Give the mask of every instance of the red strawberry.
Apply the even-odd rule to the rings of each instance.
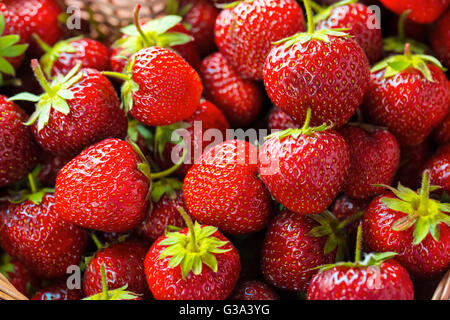
[[[257,177],[258,173],[257,149],[247,142],[240,140],[229,140],[206,151],[196,162],[189,171],[184,181],[183,191],[189,211],[193,218],[201,223],[215,226],[224,232],[232,234],[245,234],[261,230],[267,225],[271,210],[271,201],[270,196],[263,184]]]
[[[61,280],[40,290],[34,294],[31,300],[80,300],[83,298],[83,294],[82,290],[78,289],[69,289],[65,280]]]
[[[242,1],[222,11],[217,17],[215,31],[215,37],[216,43],[220,51],[240,76],[247,79],[258,80],[263,79],[263,67],[266,57],[273,45],[273,42],[284,38],[305,30],[305,26],[303,12],[300,6],[293,0],[256,0],[252,1]]]
[[[2,150],[0,154],[0,187],[6,186],[16,182],[25,176],[35,165],[38,159],[38,148],[34,141],[32,133],[27,127],[23,125],[27,118],[26,113],[17,105],[9,100],[4,96],[0,95],[0,150]]]
[[[259,150],[259,171],[262,180],[274,199],[290,210],[302,214],[309,214],[322,212],[329,206],[340,191],[344,183],[350,163],[348,147],[342,136],[334,130],[329,130],[325,125],[313,128],[309,127],[309,122],[312,110],[308,109],[307,119],[302,129],[289,129],[270,135]]]
[[[429,175],[425,172],[421,188],[417,193],[400,185],[398,189],[388,188],[393,192],[375,198],[368,207],[363,218],[363,228],[365,243],[369,250],[380,252],[392,251],[398,253],[396,258],[412,275],[429,278],[441,274],[450,267],[450,215],[450,204],[440,202],[429,198],[429,192],[435,190],[435,186],[429,186]]]
[[[93,69],[80,69],[79,65],[71,70],[66,76],[58,75],[52,82],[48,83],[39,66],[37,60],[32,60],[32,67],[44,91],[42,95],[38,96],[26,93],[19,94],[11,98],[11,100],[24,100],[36,102],[36,110],[26,124],[31,125],[36,139],[44,149],[53,153],[67,155],[74,155],[93,143],[109,137],[125,137],[127,128],[127,120],[124,113],[120,108],[120,103],[112,85],[102,73]]]
[[[432,154],[432,150],[428,142],[426,141],[421,144],[413,147],[401,147],[401,158],[398,170],[395,177],[392,185],[397,185],[400,181],[403,185],[415,190],[420,184],[421,177],[420,176],[422,170],[425,163],[429,158]]]
[[[446,10],[448,11],[440,17],[435,24],[430,30],[429,34],[431,45],[436,54],[446,67],[450,67],[450,10]]]
[[[197,71],[201,62],[201,58],[198,52],[194,43],[190,41],[186,43],[178,45],[172,45],[170,48],[174,50],[177,53],[184,59]],[[178,23],[168,31],[172,33],[177,33],[184,34],[188,37],[192,37],[192,33],[186,28],[184,24]],[[188,39],[191,40],[191,38]]]
[[[369,204],[371,200],[363,199],[356,199],[352,198],[345,194],[343,194],[337,198],[330,209],[335,216],[340,220],[342,220],[353,216],[359,212],[364,211]]]
[[[410,19],[416,22],[426,24],[435,21],[445,10],[449,4],[449,0],[380,0],[388,9],[398,14],[400,14],[407,10],[411,10]]]
[[[264,67],[264,83],[268,94],[273,103],[298,121],[305,118],[307,109],[312,108],[312,125],[318,125],[327,122],[332,122],[336,127],[340,127],[347,123],[361,103],[366,90],[369,77],[369,65],[366,55],[357,42],[349,38],[348,34],[335,29],[323,29],[316,32],[308,0],[305,0],[308,17],[308,32],[297,34],[277,42],[277,46],[272,49],[267,57]]]
[[[118,139],[106,139],[86,149],[62,168],[58,175],[55,188],[56,210],[61,218],[86,228],[109,232],[122,232],[130,230],[142,222],[147,212],[147,203],[150,184],[150,171],[149,166],[145,159],[142,159],[130,144]]]
[[[253,280],[250,280],[239,283],[236,287],[230,298],[232,300],[279,300],[279,296],[270,286],[265,283],[261,281]]]
[[[450,143],[439,148],[437,152],[425,163],[423,170],[429,170],[430,180],[432,184],[442,187],[444,191],[447,191],[447,193],[450,193]]]
[[[155,299],[160,300],[224,300],[230,295],[237,281],[241,267],[238,251],[215,227],[201,225],[196,222],[195,227],[185,212],[181,208],[180,212],[186,221],[188,227],[178,232],[171,232],[159,238],[151,247],[145,259],[145,271],[148,284]]]
[[[432,140],[439,145],[442,145],[450,143],[450,114],[447,114],[447,115],[444,119],[436,128],[433,132],[432,135]],[[450,109],[450,98],[449,100],[449,111]],[[450,87],[450,81],[449,83],[449,89]]]
[[[352,35],[364,51],[369,59],[371,63],[379,61],[382,54],[382,39],[381,26],[377,28],[376,24],[380,23],[373,11],[363,4],[359,3],[355,3],[343,4],[338,2],[338,5],[328,7],[320,10],[314,18],[318,22],[317,29],[346,28],[350,29],[347,32]]]
[[[390,185],[393,179],[400,161],[400,148],[396,138],[387,130],[361,124],[359,125],[350,125],[343,128],[339,131],[347,143],[350,154],[350,165],[349,172],[344,184],[343,189],[344,193],[354,198],[362,199],[366,199],[373,195],[381,193],[384,188],[375,186],[378,184]]]
[[[401,145],[414,146],[422,143],[431,132],[444,118],[447,113],[449,105],[449,95],[448,82],[444,74],[438,67],[442,67],[434,57],[423,55],[412,55],[407,44],[405,54],[390,57],[373,67],[369,87],[363,107],[366,120],[378,125],[386,127],[395,135]]]
[[[269,129],[272,130],[285,130],[291,128],[299,128],[302,126],[299,124],[286,113],[278,107],[274,107],[271,111],[269,115],[268,124]]]
[[[221,53],[213,53],[202,61],[199,71],[205,88],[204,95],[221,109],[233,127],[245,127],[251,124],[258,116],[262,107],[262,93],[260,87],[255,83],[249,80],[245,80],[238,76],[238,75],[230,65]]]
[[[144,272],[144,260],[149,247],[145,242],[133,241],[125,241],[127,242],[117,243],[98,251],[89,263],[83,277],[83,289],[86,296],[90,296],[102,292],[101,266],[103,265],[105,269],[107,285],[109,289],[118,289],[126,285],[128,290],[141,295],[148,295],[149,291]]]
[[[18,291],[27,296],[29,295],[31,290],[39,285],[39,279],[34,275],[16,259],[12,258],[9,255],[5,254],[0,258],[0,271]]]
[[[57,176],[60,170],[71,160],[72,160],[72,156],[56,155],[43,151],[45,152],[41,152],[41,156],[40,163],[41,169],[37,177],[42,184],[46,186],[54,186],[56,181]]]

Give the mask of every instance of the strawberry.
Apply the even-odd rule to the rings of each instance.
[[[392,185],[397,185],[400,181],[403,185],[415,190],[420,184],[421,179],[420,174],[426,161],[429,159],[432,154],[432,150],[428,142],[426,141],[421,144],[413,147],[401,147],[401,158],[399,166]]]
[[[445,272],[450,266],[450,215],[450,204],[442,203],[429,197],[429,192],[435,190],[436,186],[429,186],[429,173],[425,170],[421,188],[417,193],[408,188],[399,185],[398,189],[389,187],[390,193],[374,198],[363,216],[363,228],[365,243],[369,250],[379,252],[393,251],[397,253],[396,260],[400,262],[411,274],[420,278],[431,278]]]
[[[58,155],[54,155],[45,151],[41,153],[40,163],[41,169],[37,177],[42,184],[46,186],[55,186],[57,176],[60,170],[71,160],[72,160],[72,156]]]
[[[424,24],[433,22],[443,13],[449,4],[449,0],[380,0],[388,9],[398,14],[400,14],[407,10],[412,10],[409,18],[413,21]]]
[[[205,88],[204,95],[221,109],[233,127],[245,127],[251,124],[258,116],[262,107],[262,93],[260,88],[256,83],[249,80],[245,80],[238,75],[221,53],[213,53],[202,61],[199,71],[201,77]]]
[[[150,187],[150,169],[145,157],[137,152],[130,143],[117,139],[106,139],[86,149],[62,168],[58,175],[55,189],[56,211],[61,218],[86,228],[108,232],[122,232],[130,230],[142,222],[147,212],[147,203]]]
[[[144,259],[150,246],[141,241],[126,241],[121,243],[117,243],[98,251],[89,263],[83,277],[83,290],[86,296],[90,296],[102,292],[101,266],[103,265],[105,269],[107,285],[109,289],[118,289],[126,285],[128,290],[141,295],[148,295],[149,291],[144,272]]]
[[[22,178],[34,167],[38,160],[38,148],[34,141],[32,133],[23,123],[27,120],[27,115],[19,106],[7,99],[7,97],[0,95],[0,150],[2,150],[0,154],[0,187],[6,186],[16,182]]]
[[[201,225],[196,222],[195,226],[181,207],[179,210],[185,220],[188,227],[177,232],[170,232],[156,240],[145,257],[145,272],[149,287],[155,299],[160,300],[224,300],[230,295],[237,281],[241,267],[238,252],[231,242],[214,227]]]
[[[450,143],[450,114],[447,114],[447,115],[444,119],[435,129],[432,134],[432,140],[439,145],[443,145],[449,143]],[[449,111],[450,109],[450,98],[449,100]],[[449,92],[450,90],[450,80],[449,82]]]
[[[170,48],[180,55],[184,59],[197,71],[201,62],[201,58],[195,46],[194,42],[191,41],[184,44],[176,45],[171,46]],[[192,38],[192,33],[188,30],[184,24],[178,23],[168,31],[172,33],[177,33],[184,34],[188,36],[190,41]]]
[[[300,128],[301,126],[293,119],[289,115],[279,108],[278,107],[274,107],[271,111],[269,115],[268,124],[268,128],[271,130],[285,130],[291,128]]]
[[[347,143],[350,154],[350,166],[348,174],[342,191],[353,198],[366,199],[373,195],[381,193],[384,188],[375,186],[378,184],[390,185],[393,179],[400,161],[400,147],[395,137],[387,130],[362,124],[344,126],[339,132],[343,137]]]
[[[433,185],[437,185],[441,187],[445,191],[450,194],[450,143],[439,148],[436,152],[424,165],[423,170],[428,170],[430,176],[430,180]]]
[[[302,214],[309,214],[320,213],[328,207],[341,190],[350,165],[349,152],[346,142],[340,134],[324,125],[320,127],[309,127],[312,111],[308,109],[307,118],[304,125],[301,129],[287,129],[273,134],[267,137],[259,152],[259,171],[262,180],[275,200],[291,211]]]
[[[231,300],[279,300],[279,296],[270,286],[265,283],[261,281],[253,280],[250,280],[239,283],[230,297]]]
[[[387,127],[396,137],[401,145],[414,146],[423,142],[431,132],[444,118],[447,113],[449,104],[449,95],[448,82],[444,73],[438,68],[442,68],[441,64],[433,57],[425,55],[412,55],[408,43],[405,48],[405,54],[389,57],[373,67],[369,83],[369,89],[366,95],[363,110],[366,120],[377,125]]]
[[[61,280],[38,291],[34,294],[31,300],[80,300],[83,298],[83,294],[82,290],[78,289],[69,289],[65,280]]]
[[[323,29],[315,31],[315,25],[308,0],[304,0],[308,18],[308,32],[300,33],[278,41],[267,57],[264,67],[264,83],[268,94],[273,103],[287,113],[297,121],[304,119],[308,108],[312,108],[312,125],[319,125],[326,122],[332,122],[336,127],[340,127],[347,123],[361,103],[366,90],[370,72],[367,58],[364,52],[355,40],[351,39],[349,35],[340,31],[342,29]]]
[[[31,290],[39,285],[39,278],[34,275],[24,266],[16,259],[12,258],[7,254],[3,254],[0,258],[0,271],[18,291],[27,296],[30,294]]]
[[[218,15],[215,28],[215,39],[219,50],[240,76],[246,79],[257,80],[263,79],[263,66],[267,55],[273,45],[273,42],[284,38],[305,30],[305,25],[302,8],[293,0],[256,0],[252,1],[241,1],[232,3]]]
[[[14,96],[9,100],[23,100],[36,102],[36,110],[26,124],[31,125],[35,137],[39,144],[46,150],[56,154],[71,155],[76,154],[91,144],[109,137],[125,137],[127,128],[127,121],[124,113],[120,108],[120,103],[112,85],[102,73],[94,69],[81,69],[79,64],[66,75],[59,74],[50,84],[46,79],[37,61],[33,59],[32,64],[34,72],[44,91],[40,96],[27,93],[20,93]]]
[[[450,9],[439,18],[430,30],[429,34],[431,46],[439,59],[448,67],[450,67]]]
[[[379,61],[382,55],[382,38],[381,27],[375,28],[372,24],[380,23],[373,11],[366,6],[353,0],[347,0],[324,8],[320,7],[314,19],[317,23],[317,29],[348,28],[348,33],[354,37],[354,38],[365,52],[370,62],[373,63]]]
[[[334,202],[330,209],[332,212],[339,220],[343,220],[352,216],[356,214],[361,211],[365,211],[366,207],[370,204],[370,200],[364,199],[356,199],[352,198],[345,194],[341,194]]]
[[[270,196],[263,184],[257,177],[258,173],[257,148],[247,142],[240,140],[228,140],[206,151],[196,162],[185,177],[183,191],[189,211],[193,218],[201,223],[215,226],[224,232],[232,234],[245,234],[261,230],[266,226],[270,217],[271,207],[271,201]]]
[[[114,76],[125,81],[122,87],[122,107],[139,121],[148,126],[168,125],[186,119],[194,113],[200,101],[202,89],[200,78],[194,69],[176,53],[170,50],[159,47],[149,47],[141,50],[136,53],[127,67],[127,75],[110,72],[103,72],[107,75]]]

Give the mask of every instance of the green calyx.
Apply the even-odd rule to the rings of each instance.
[[[163,246],[167,246],[160,254],[159,259],[170,257],[169,267],[174,268],[180,266],[182,273],[182,278],[185,279],[189,272],[193,272],[193,274],[198,275],[202,273],[203,264],[209,267],[213,272],[217,272],[218,266],[216,255],[230,251],[232,249],[222,249],[228,242],[211,236],[217,231],[217,227],[207,226],[202,226],[196,222],[194,226],[190,218],[182,208],[178,207],[178,210],[185,220],[189,230],[186,234],[178,232],[167,232],[164,240],[160,241],[158,245]]]
[[[4,253],[0,258],[0,273],[6,277],[8,280],[9,278],[8,273],[14,273],[15,271],[13,264],[11,262],[11,258],[8,254]]]
[[[127,136],[129,140],[135,142],[136,144],[140,135],[144,140],[148,148],[152,149],[154,142],[154,136],[152,132],[144,125],[138,121],[134,119],[130,119],[128,122]]]
[[[421,72],[426,79],[431,82],[435,82],[431,74],[431,72],[427,64],[432,64],[438,67],[445,72],[445,69],[439,61],[435,57],[427,55],[419,54],[415,55],[411,54],[411,47],[408,42],[405,46],[405,53],[402,55],[397,55],[389,57],[373,66],[371,70],[372,73],[377,72],[381,70],[385,70],[384,78],[388,78],[392,77],[405,70],[409,68],[415,69]]]
[[[182,138],[176,131],[179,129],[186,129],[192,126],[190,123],[180,121],[176,123],[168,125],[156,127],[155,136],[155,151],[157,151],[160,158],[164,160],[163,153],[167,143],[178,144],[183,142]]]
[[[38,206],[42,201],[43,197],[47,194],[56,192],[53,188],[40,188],[39,182],[38,182],[37,178],[42,168],[38,165],[32,172],[28,174],[27,179],[28,177],[28,189],[16,191],[10,191],[11,197],[9,200],[10,203],[18,204],[28,200],[32,202]]]
[[[74,93],[69,89],[82,78],[81,64],[79,64],[72,69],[67,75],[57,75],[53,81],[49,83],[44,75],[40,66],[36,59],[33,59],[31,63],[36,77],[44,91],[44,93],[39,96],[28,93],[20,93],[10,98],[10,101],[22,100],[36,102],[36,110],[25,124],[25,125],[29,126],[38,121],[38,131],[42,130],[49,120],[51,110],[53,109],[65,115],[70,114],[70,109],[67,100],[71,100],[74,99]]]
[[[346,5],[355,4],[359,0],[343,0],[326,7],[323,7],[319,5],[312,1],[310,1],[310,5],[312,8],[316,13],[314,16],[313,20],[316,25],[319,21],[321,21],[325,20],[329,18],[331,14],[333,9]]]
[[[183,184],[180,180],[173,178],[163,178],[158,181],[154,183],[152,192],[151,197],[152,197],[152,201],[155,203],[159,202],[163,195],[165,194],[172,200],[176,198],[176,191],[181,190],[182,190],[183,186]]]
[[[180,4],[179,0],[168,0],[166,6],[165,11],[166,15],[178,15],[182,17],[187,14],[190,10],[192,8],[193,4],[188,4],[180,8]]]
[[[4,79],[3,74],[15,77],[15,69],[5,58],[17,57],[23,54],[26,50],[28,46],[27,44],[17,44],[20,40],[20,35],[3,35],[5,27],[5,21],[4,14],[0,12],[0,85],[4,85]]]
[[[407,215],[399,219],[393,224],[392,229],[396,231],[404,231],[414,226],[413,237],[414,235],[414,245],[417,245],[423,241],[428,234],[431,234],[435,241],[439,241],[440,229],[440,223],[444,223],[450,226],[450,203],[442,203],[438,200],[433,199],[429,197],[429,193],[441,188],[437,186],[429,186],[430,181],[429,174],[426,170],[423,175],[422,184],[421,188],[416,192],[399,184],[397,189],[388,186],[384,186],[394,193],[397,198],[393,198],[385,197],[381,199],[382,203],[392,210],[403,212]]]

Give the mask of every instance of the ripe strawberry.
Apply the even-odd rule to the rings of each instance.
[[[146,242],[138,241],[125,241],[127,242],[117,243],[98,251],[89,263],[83,277],[83,290],[86,296],[97,294],[102,292],[101,266],[103,265],[105,269],[107,285],[109,289],[118,289],[126,285],[128,290],[141,295],[149,295],[149,290],[146,282],[146,278],[144,272],[144,260],[149,248]]]
[[[436,144],[441,145],[447,144],[450,143],[450,114],[447,114],[447,115],[444,119],[436,128],[433,132],[432,135],[432,139]],[[450,109],[450,98],[449,100],[449,111]],[[449,92],[450,90],[450,80],[449,82]]]
[[[263,67],[266,57],[273,45],[273,42],[284,38],[305,30],[305,26],[303,12],[300,6],[293,0],[256,0],[252,1],[242,1],[237,3],[233,3],[229,8],[223,10],[217,17],[215,29],[215,37],[216,43],[220,51],[240,76],[247,79],[255,80],[259,80],[263,79]]]
[[[421,144],[413,147],[401,147],[401,158],[399,166],[392,185],[397,185],[400,181],[403,185],[413,189],[419,188],[421,177],[421,172],[425,163],[430,157],[432,154],[432,150],[428,142],[426,141]]]
[[[359,212],[365,211],[371,200],[363,199],[356,199],[352,198],[345,194],[342,194],[336,199],[330,209],[337,219],[342,220],[353,216]]]
[[[297,34],[277,42],[277,46],[272,49],[267,57],[264,67],[264,83],[268,94],[273,103],[287,113],[297,121],[304,119],[308,108],[312,108],[312,125],[318,125],[327,122],[332,122],[336,127],[340,127],[347,123],[361,103],[366,90],[370,72],[367,57],[357,42],[349,38],[348,34],[335,29],[324,29],[316,31],[308,0],[304,0],[308,17],[308,32]]]
[[[247,142],[240,140],[228,140],[206,151],[196,162],[185,177],[183,191],[189,211],[193,218],[201,223],[215,226],[224,232],[232,234],[245,234],[261,230],[266,226],[270,217],[271,207],[271,201],[270,196],[263,184],[257,177],[258,173],[257,148]]]
[[[424,55],[412,55],[407,44],[405,48],[405,54],[390,57],[373,67],[368,91],[363,106],[365,118],[372,123],[386,127],[395,135],[401,145],[414,146],[422,143],[431,132],[444,118],[447,113],[449,105],[449,95],[448,82],[443,72],[438,68],[442,65],[433,57]]]
[[[388,9],[398,14],[400,14],[407,10],[411,10],[410,19],[416,22],[424,24],[433,22],[443,13],[449,4],[449,0],[380,0]]]
[[[268,137],[260,149],[259,154],[259,171],[262,180],[275,200],[291,211],[302,214],[310,214],[322,212],[329,206],[341,190],[350,165],[349,152],[346,142],[340,134],[333,130],[327,130],[326,125],[312,128],[308,126],[312,111],[309,109],[304,126],[300,129],[289,129],[275,133]]]
[[[17,105],[9,100],[4,96],[0,95],[0,150],[2,150],[0,154],[0,187],[6,186],[15,183],[26,175],[36,165],[38,158],[38,148],[34,141],[32,133],[27,127],[23,125],[27,118],[26,113]]]
[[[268,128],[271,130],[285,130],[291,128],[299,128],[302,126],[301,125],[297,123],[294,119],[278,107],[274,107],[271,111],[269,115],[268,124]]]
[[[16,259],[12,258],[7,254],[0,257],[0,273],[2,273],[17,290],[26,296],[29,296],[31,290],[39,285],[39,279],[34,275],[24,266]]]
[[[431,45],[434,51],[441,61],[448,67],[450,67],[450,9],[439,18],[430,30],[429,34]]]
[[[450,209],[450,204],[442,203],[429,197],[429,192],[435,190],[435,186],[430,186],[428,173],[424,172],[422,186],[417,193],[400,185],[398,189],[388,188],[393,192],[375,198],[368,207],[363,218],[363,228],[365,243],[369,250],[380,252],[392,251],[398,253],[396,258],[412,275],[423,278],[430,278],[446,271],[450,266],[450,217],[448,213]]]
[[[314,18],[317,23],[317,29],[348,28],[348,33],[354,37],[354,38],[365,52],[370,62],[373,63],[379,61],[382,55],[382,38],[381,27],[374,27],[374,24],[380,23],[373,11],[363,4],[359,3],[351,3],[354,1],[350,1],[346,4],[339,2],[335,5],[321,9]]]
[[[279,296],[270,286],[265,283],[261,281],[253,280],[250,280],[239,283],[238,284],[230,297],[231,300],[279,300]]]
[[[358,125],[350,125],[343,128],[339,131],[347,143],[350,154],[350,168],[343,187],[343,192],[354,198],[362,199],[366,199],[373,195],[381,193],[384,188],[375,185],[390,185],[393,179],[400,161],[400,147],[395,137],[387,130],[363,124]]]
[[[150,171],[148,163],[134,149],[129,143],[118,139],[106,139],[86,149],[62,168],[58,175],[55,189],[56,211],[61,218],[86,228],[108,232],[121,232],[130,230],[142,222],[147,212],[147,203],[150,184]]]
[[[450,193],[450,143],[439,148],[437,152],[424,164],[423,170],[429,170],[430,180],[432,184],[442,187],[444,191],[447,191],[447,193]]]
[[[32,126],[34,135],[39,144],[46,150],[56,154],[71,155],[76,154],[89,145],[109,137],[125,137],[127,128],[127,120],[125,114],[120,108],[120,103],[112,85],[102,73],[93,69],[80,69],[80,65],[76,66],[66,75],[58,75],[52,82],[48,83],[37,61],[33,60],[32,65],[34,72],[44,91],[40,96],[27,93],[22,93],[14,96],[9,100],[23,100],[36,102],[36,110],[26,124]]]
[[[193,224],[185,212],[180,208],[180,212],[185,220],[188,227],[177,232],[170,232],[159,238],[151,247],[145,259],[145,272],[148,284],[155,299],[160,300],[224,300],[230,295],[237,281],[241,267],[238,252],[231,242],[212,226],[203,226],[197,223]]]
[[[55,155],[45,151],[41,153],[40,163],[41,169],[37,177],[42,184],[46,186],[55,186],[57,176],[60,170],[71,160],[72,160],[72,156]]]
[[[40,290],[35,293],[31,299],[32,300],[80,300],[83,298],[83,294],[82,290],[78,289],[69,289],[67,285],[66,280],[61,280]]]

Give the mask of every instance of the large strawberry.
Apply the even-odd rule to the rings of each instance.
[[[0,257],[0,273],[4,275],[13,286],[20,292],[26,296],[30,295],[31,291],[39,285],[39,278],[34,275],[23,265],[16,259],[12,258],[6,253]]]
[[[114,137],[122,138],[126,135],[127,127],[127,120],[125,114],[120,108],[120,103],[113,87],[106,77],[100,72],[94,69],[80,69],[80,63],[76,66],[66,75],[59,74],[50,84],[46,79],[37,61],[33,59],[32,64],[34,72],[44,91],[40,96],[27,93],[19,93],[9,100],[24,100],[36,102],[36,109],[26,124],[31,125],[36,139],[41,146],[48,151],[58,154],[73,155],[79,152],[88,146],[105,138]]]
[[[204,92],[205,97],[217,105],[225,115],[230,123],[234,127],[245,127],[251,124],[258,116],[261,110],[262,104],[262,93],[260,88],[257,84],[250,80],[246,80],[240,77],[221,53],[213,53],[202,61],[199,71],[205,89]]]
[[[431,45],[434,51],[442,62],[448,67],[450,67],[450,8],[446,13],[441,16],[430,30],[430,39]]]
[[[201,223],[215,226],[224,232],[232,234],[244,234],[254,232],[262,229],[267,225],[271,210],[271,201],[270,196],[263,184],[258,178],[258,163],[256,147],[242,140],[228,140],[206,151],[196,162],[189,171],[184,181],[183,191],[189,211],[192,217]]]
[[[150,289],[155,299],[160,300],[224,300],[230,295],[238,279],[241,267],[239,255],[234,245],[214,227],[201,225],[196,222],[195,226],[184,211],[180,209],[188,227],[177,232],[170,232],[156,240],[145,257],[145,271]]]
[[[273,103],[282,109],[297,121],[304,119],[308,108],[312,108],[312,125],[319,125],[326,122],[332,122],[335,126],[340,127],[347,123],[361,103],[367,88],[370,73],[368,60],[364,52],[355,40],[351,39],[348,34],[341,32],[341,29],[324,29],[316,31],[310,7],[309,0],[305,0],[308,18],[308,32],[297,34],[279,41],[267,57],[264,68],[264,81],[267,92]]]
[[[435,154],[425,163],[423,170],[429,170],[430,180],[433,185],[437,185],[441,187],[445,191],[450,194],[450,143],[439,148]]]
[[[219,14],[216,21],[215,36],[216,43],[220,51],[228,61],[242,77],[254,80],[259,80],[263,79],[263,67],[266,57],[273,45],[273,42],[284,38],[305,30],[305,26],[303,12],[300,6],[293,0],[255,0],[251,1],[245,0],[232,3]]]
[[[32,300],[81,300],[83,297],[83,293],[81,289],[69,289],[66,280],[60,280],[55,283],[43,288],[35,293],[31,299]]]
[[[33,136],[30,129],[23,124],[27,119],[26,113],[17,105],[9,100],[4,96],[0,95],[0,150],[2,150],[0,154],[0,187],[2,187],[16,182],[25,176],[35,165],[38,159],[38,148],[34,141]]]
[[[400,14],[407,10],[411,10],[411,13],[409,17],[413,21],[425,24],[430,23],[436,20],[445,10],[449,4],[449,0],[380,0],[387,8],[398,14]]]
[[[369,250],[377,252],[385,252],[390,251],[398,253],[396,258],[412,275],[429,278],[441,274],[450,267],[450,209],[450,204],[440,202],[429,197],[429,192],[437,189],[429,184],[429,176],[426,170],[423,176],[422,186],[417,193],[408,188],[399,185],[398,189],[388,188],[393,192],[375,198],[368,207],[363,218],[363,228],[365,244]]]
[[[231,300],[279,300],[279,296],[270,286],[265,283],[261,281],[253,280],[249,280],[237,284],[235,289],[230,297]]]
[[[391,56],[373,67],[369,83],[369,89],[366,95],[363,109],[366,120],[378,125],[386,127],[395,135],[401,145],[414,146],[422,143],[431,132],[444,118],[448,110],[450,93],[445,75],[438,67],[442,67],[438,60],[433,57],[425,55],[412,55],[407,43],[404,55]]]
[[[259,151],[259,170],[261,178],[273,197],[286,208],[299,214],[309,214],[322,212],[329,206],[341,190],[350,165],[349,152],[347,145],[343,137],[334,130],[328,130],[325,124],[320,127],[309,127],[309,122],[312,110],[308,109],[307,118],[304,125],[301,129],[289,129],[275,133],[268,137]]]
[[[56,210],[61,218],[86,228],[109,232],[121,232],[130,230],[142,222],[146,214],[150,185],[150,168],[144,156],[136,150],[127,142],[117,139],[106,139],[86,149],[62,168],[58,175],[55,188]]]
[[[381,22],[377,21],[377,17],[373,11],[363,4],[359,3],[355,0],[344,0],[325,8],[319,7],[314,19],[317,23],[317,29],[346,28],[348,33],[353,36],[364,51],[369,59],[371,63],[379,61],[382,54],[382,36],[380,24]]]
[[[343,192],[354,198],[365,199],[371,196],[382,192],[384,188],[375,186],[378,184],[390,185],[393,179],[400,161],[400,148],[396,138],[387,130],[363,124],[349,125],[341,129],[339,132],[344,138],[347,143],[350,154],[350,168],[343,187]]]

